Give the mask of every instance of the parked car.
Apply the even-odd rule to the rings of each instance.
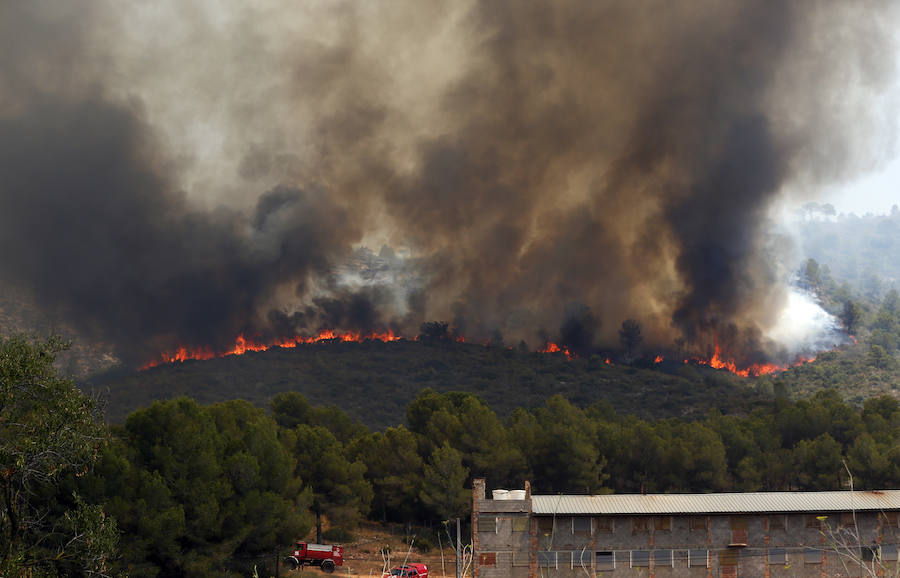
[[[426,564],[422,563],[408,563],[391,569],[390,573],[385,575],[387,577],[410,578],[428,578],[428,569]]]

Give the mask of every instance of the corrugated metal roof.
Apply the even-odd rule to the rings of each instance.
[[[532,495],[532,512],[536,515],[620,514],[624,515],[746,513],[771,512],[809,512],[814,513],[835,511],[900,510],[900,490],[872,491],[776,492],[696,494],[661,494],[645,495],[633,494],[589,495]]]

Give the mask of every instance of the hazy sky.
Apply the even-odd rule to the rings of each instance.
[[[872,135],[872,148],[869,152],[871,168],[862,172],[845,182],[824,186],[812,195],[817,202],[833,204],[838,212],[863,214],[889,214],[894,203],[900,205],[900,150],[897,145],[896,132],[900,115],[900,104],[893,95],[884,94],[881,130]],[[900,53],[895,58],[895,79],[900,78]],[[900,87],[900,81],[895,80],[894,87]]]
[[[900,156],[882,168],[849,183],[826,188],[823,192],[822,201],[832,203],[838,212],[853,213],[860,215],[870,212],[874,214],[885,214],[890,213],[892,205],[900,205]]]

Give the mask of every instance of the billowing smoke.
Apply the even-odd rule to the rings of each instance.
[[[392,328],[411,336],[426,319],[450,320],[469,340],[560,341],[580,350],[618,347],[621,321],[635,318],[642,327],[642,347],[710,353],[714,340],[745,361],[790,353],[774,328],[788,299],[787,277],[765,232],[769,207],[784,191],[848,177],[866,165],[874,134],[886,134],[883,107],[893,81],[893,14],[878,2],[773,3],[769,2],[357,2],[228,4],[160,2],[144,5],[93,0],[69,7],[50,2],[4,3],[0,10],[0,240],[7,251],[0,264],[0,281],[28,289],[42,307],[60,313],[86,337],[112,343],[128,361],[180,345],[226,347],[239,333],[277,336],[333,327],[358,330]],[[391,272],[351,284],[342,273],[360,245],[393,247],[381,253]]]

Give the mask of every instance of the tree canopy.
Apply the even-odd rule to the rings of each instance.
[[[31,341],[23,337],[0,338],[0,575],[11,576],[35,572],[47,575],[70,572],[104,572],[109,557],[115,552],[117,533],[115,523],[107,519],[101,506],[85,502],[78,494],[65,493],[72,480],[89,473],[108,434],[95,401],[78,390],[72,381],[60,377],[53,365],[56,355],[68,346],[59,340]]]

